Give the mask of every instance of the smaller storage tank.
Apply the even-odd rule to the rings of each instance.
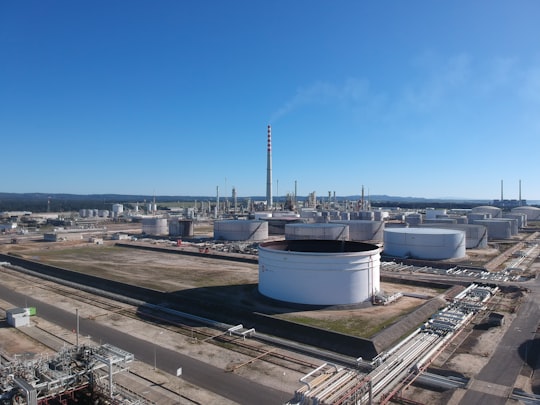
[[[214,222],[214,240],[239,241],[262,241],[268,239],[268,222],[260,220],[222,220]]]
[[[298,240],[302,239],[309,240],[349,240],[349,227],[346,225],[338,223],[326,223],[304,224],[294,223],[296,224],[289,224],[285,225],[285,240]]]
[[[417,259],[438,260],[455,259],[464,257],[466,252],[466,237],[464,231],[448,229],[434,228],[388,228],[384,230],[384,254],[397,257],[408,257]]]
[[[471,209],[471,213],[490,213],[492,218],[501,218],[502,216],[502,210],[499,208],[492,206],[477,206],[479,207],[474,207]]]
[[[168,235],[169,228],[168,230],[167,218],[150,217],[152,218],[142,218],[142,233],[155,236],[163,236]]]
[[[527,221],[536,221],[540,220],[540,208],[529,206],[523,206],[521,207],[517,207],[512,209],[511,212],[514,213],[521,213],[526,214],[527,218]]]
[[[349,240],[354,241],[363,242],[365,241],[382,242],[384,237],[384,231],[385,223],[381,221],[362,220],[358,220],[344,221],[338,220],[340,221],[334,221],[331,223],[337,223],[347,225],[349,228]]]
[[[119,214],[123,213],[123,205],[121,204],[113,204],[112,207],[113,214],[119,215]]]
[[[446,209],[442,209],[426,208],[426,217],[425,215],[426,220],[436,219],[443,216],[447,215],[447,211]]]
[[[527,226],[527,215],[523,213],[515,213],[511,212],[513,213],[504,213],[503,215],[503,219],[505,218],[516,219],[518,223],[518,228],[522,229],[523,228]]]
[[[486,227],[482,225],[470,224],[435,224],[431,223],[427,224],[426,223],[421,225],[421,227],[432,228],[454,229],[457,230],[465,231],[466,235],[466,249],[478,249],[487,248],[488,244],[488,232]]]
[[[445,224],[456,224],[457,222],[457,220],[452,218],[444,218],[441,217],[437,218],[427,219],[423,222],[427,223],[438,224],[436,223]]]
[[[510,239],[512,236],[512,226],[511,221],[500,220],[491,218],[493,219],[479,220],[474,220],[472,224],[482,225],[486,227],[488,231],[488,240],[499,239]]]
[[[423,219],[421,214],[417,213],[412,213],[405,216],[405,224],[406,222],[409,226],[413,227],[423,223]]]
[[[169,236],[176,236],[185,238],[186,237],[192,237],[194,233],[194,229],[193,220],[176,219],[172,219],[169,223]]]

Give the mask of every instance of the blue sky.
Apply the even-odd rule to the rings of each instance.
[[[1,2],[0,7],[0,134],[3,171],[0,192],[101,193],[214,196],[219,185],[221,195],[230,195],[233,186],[241,196],[266,194],[266,126],[273,125],[273,195],[293,192],[297,180],[299,195],[359,194],[363,184],[370,194],[440,198],[497,199],[500,195],[500,180],[505,180],[505,198],[518,198],[518,180],[522,180],[522,198],[540,201],[540,1],[518,1],[254,1],[33,1]]]

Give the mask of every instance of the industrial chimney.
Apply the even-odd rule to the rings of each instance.
[[[267,130],[267,180],[266,191],[267,209],[271,209],[273,205],[272,190],[272,164],[271,141],[271,127],[272,126],[268,125]]]

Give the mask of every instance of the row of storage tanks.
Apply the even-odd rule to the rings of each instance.
[[[398,224],[396,228],[387,228],[389,224],[383,221],[357,220],[337,220],[326,223],[290,223],[285,225],[284,235],[286,240],[299,240],[303,239],[369,241],[376,243],[384,242],[385,253],[393,256],[440,260],[465,257],[465,249],[487,248],[488,239],[508,239],[517,234],[519,229],[527,225],[527,214],[518,212],[506,214],[503,219],[501,213],[490,210],[482,211],[483,207],[478,208],[460,219],[438,216],[424,219],[420,214],[411,214],[415,221],[405,221],[408,227]],[[234,240],[263,241],[268,239],[268,222],[264,220],[241,221],[237,220],[215,221],[214,228],[214,240]]]
[[[502,213],[489,208],[477,207],[468,219],[473,223],[428,223],[416,228],[402,227],[386,228],[383,221],[341,221],[323,224],[289,224],[285,226],[285,240],[261,243],[259,247],[259,293],[276,300],[309,305],[349,305],[368,301],[380,292],[380,261],[381,249],[375,244],[351,241],[360,240],[384,241],[385,254],[402,257],[407,256],[428,259],[446,259],[463,257],[467,247],[475,248],[486,246],[490,224],[505,224],[505,228],[514,229],[515,224],[525,226],[527,220],[540,220],[540,210],[517,210],[512,217],[502,219]],[[263,241],[266,231],[264,221],[245,221],[252,224],[241,225],[249,235],[259,235]],[[218,226],[218,232],[225,232],[230,227],[236,227],[230,222],[221,222]],[[511,232],[505,231],[504,236],[511,236]],[[481,224],[474,221],[490,221]]]

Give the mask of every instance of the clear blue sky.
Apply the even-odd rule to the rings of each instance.
[[[505,198],[518,198],[518,179],[522,179],[522,198],[540,201],[540,2],[536,0],[500,1],[312,1],[267,0],[225,1],[99,1],[3,1],[0,3],[0,133],[2,165],[0,192],[101,193],[214,196],[219,185],[221,195],[230,196],[233,185],[240,196],[266,194],[266,126],[273,125],[273,195],[293,192],[296,179],[301,197],[313,191],[322,196],[333,190],[338,195],[360,194],[362,184],[373,195],[494,199],[500,196],[500,180],[505,180]]]

